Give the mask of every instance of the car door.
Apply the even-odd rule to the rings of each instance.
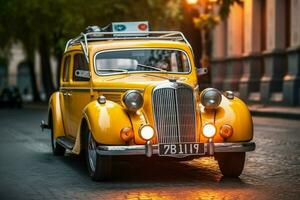
[[[63,61],[61,67],[62,69],[61,73],[62,77],[61,78],[61,85],[60,89],[61,95],[61,102],[60,100],[61,106],[60,104],[61,107],[63,123],[66,135],[70,132],[69,121],[69,101],[70,93],[69,89],[70,85],[70,68],[72,63],[72,59],[71,54],[66,54],[63,59]]]
[[[83,53],[79,52],[75,52],[73,56],[73,63],[71,72],[72,74],[71,78],[69,102],[69,117],[70,131],[70,135],[75,138],[78,130],[79,129],[80,121],[82,117],[82,112],[85,106],[91,101],[90,88],[91,87],[90,82],[90,71],[89,66]]]

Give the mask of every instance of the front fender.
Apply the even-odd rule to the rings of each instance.
[[[225,124],[231,125],[233,128],[233,135],[225,141],[230,142],[239,142],[248,141],[252,140],[253,136],[253,123],[251,115],[247,107],[243,101],[236,97],[233,99],[229,99],[223,96],[222,95],[222,100],[220,106],[216,110],[212,111],[206,110],[202,107],[201,111],[202,123],[202,127],[206,123],[214,123],[216,127],[217,131],[216,135],[213,138],[215,142],[223,142],[223,138],[219,134],[221,126]]]
[[[60,96],[61,95],[60,92],[56,92],[52,94],[49,100],[48,113],[48,124],[53,126],[53,130],[54,138],[56,138],[60,136],[65,136],[65,132],[63,123],[61,107]]]
[[[88,126],[92,133],[94,138],[97,142],[102,144],[117,145],[126,144],[120,137],[120,132],[122,128],[127,127],[132,127],[131,121],[130,121],[129,117],[123,107],[116,103],[108,100],[105,104],[99,104],[98,101],[93,101],[86,106],[84,110],[83,115],[88,124]]]

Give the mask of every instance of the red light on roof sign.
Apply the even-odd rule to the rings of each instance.
[[[144,33],[149,31],[149,26],[147,21],[139,21],[137,22],[113,22],[112,25],[112,30],[114,33],[115,31],[114,36],[143,36],[148,34],[146,33],[147,34]],[[118,33],[122,33],[123,34],[118,34]],[[128,33],[128,34],[125,33],[129,32]]]
[[[148,25],[144,23],[142,23],[138,25],[138,29],[144,31],[146,31],[148,29]]]

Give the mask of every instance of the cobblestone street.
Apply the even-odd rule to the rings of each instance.
[[[88,177],[86,167],[78,157],[68,153],[63,157],[54,157],[51,152],[49,131],[41,132],[39,125],[41,119],[46,119],[46,107],[32,106],[20,110],[0,109],[0,123],[1,129],[0,150],[0,199],[115,199],[222,199],[300,199],[300,122],[296,120],[254,117],[255,129],[254,141],[257,145],[256,152],[248,153],[245,169],[239,179],[223,179],[215,160],[211,158],[202,158],[187,162],[175,163],[144,160],[124,161],[115,163],[113,170],[114,175],[112,180],[108,182],[94,182]]]

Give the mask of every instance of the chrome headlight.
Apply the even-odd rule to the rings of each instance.
[[[204,90],[203,90],[200,95],[200,99],[203,106],[208,109],[214,109],[218,107],[221,102],[222,98],[221,92],[214,88],[208,88]]]
[[[139,91],[135,90],[128,90],[123,97],[123,102],[126,107],[129,111],[136,111],[142,107],[143,105],[143,97],[141,93]]]

